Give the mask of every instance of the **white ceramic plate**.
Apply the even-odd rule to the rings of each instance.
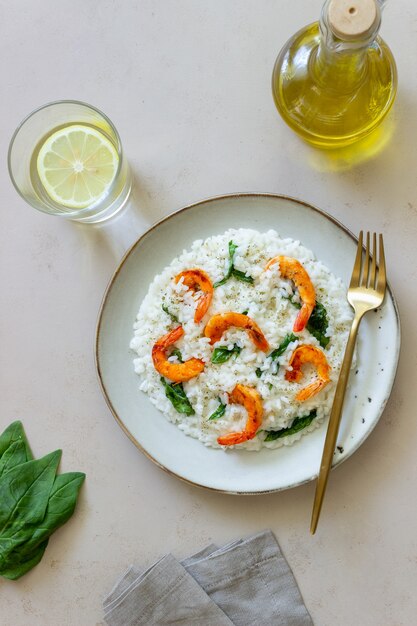
[[[204,447],[201,442],[185,435],[153,406],[146,395],[139,391],[139,379],[133,368],[134,353],[129,349],[136,314],[154,276],[195,240],[222,233],[232,227],[248,227],[263,231],[273,228],[282,236],[298,239],[348,285],[356,252],[356,239],[350,232],[328,215],[311,206],[291,198],[265,194],[236,194],[206,200],[177,211],[155,225],[134,244],[122,260],[106,291],[99,316],[96,341],[96,358],[99,377],[108,405],[121,427],[138,448],[162,468],[181,479],[200,486],[223,492],[245,494],[270,492],[297,486],[317,476],[327,424],[300,439],[293,446],[255,452],[235,449],[226,451]],[[351,385],[348,389],[334,466],[350,456],[363,442],[378,422],[391,390],[396,371],[400,345],[400,327],[396,304],[389,289],[382,309],[365,316],[360,329],[358,344],[358,373],[351,376]]]

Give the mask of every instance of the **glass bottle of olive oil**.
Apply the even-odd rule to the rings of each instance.
[[[273,94],[278,111],[289,126],[306,140],[314,145],[325,148],[346,146],[368,135],[378,126],[389,111],[395,98],[397,83],[396,65],[390,49],[378,35],[381,22],[381,10],[385,0],[326,0],[322,10],[320,21],[301,29],[283,47],[274,66],[272,82]]]

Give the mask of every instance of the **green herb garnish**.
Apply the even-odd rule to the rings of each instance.
[[[286,335],[283,340],[278,347],[272,352],[268,355],[273,359],[271,360],[276,360],[284,353],[287,348],[289,344],[298,339],[293,333]],[[257,377],[260,378],[263,372],[260,368],[257,368],[255,372]]]
[[[174,348],[170,354],[170,356],[176,356],[178,359],[180,363],[182,363],[184,362],[182,358],[182,354],[180,350],[178,348]]]
[[[232,276],[241,281],[241,282],[245,282],[251,284],[255,283],[253,277],[246,275],[245,272],[238,270],[233,267],[232,270]]]
[[[308,415],[300,417],[296,417],[292,423],[290,427],[285,428],[275,431],[266,431],[267,433],[264,441],[273,441],[277,439],[291,435],[296,433],[310,425],[312,421],[316,418],[317,414],[317,410],[313,409]]]
[[[74,473],[56,474],[62,451],[58,450],[37,460],[33,459],[21,422],[13,422],[0,437],[0,575],[11,580],[17,579],[34,567],[41,560],[51,535],[71,517],[75,507],[79,490],[85,478],[83,473]]]
[[[220,397],[219,399],[219,406],[211,415],[208,419],[210,421],[216,420],[222,417],[225,413],[226,409],[226,405],[221,402]]]
[[[273,361],[274,360],[278,359],[286,350],[289,344],[297,340],[299,338],[292,333],[290,333],[285,336],[283,340],[278,347],[274,351],[270,353],[269,357],[271,357]]]
[[[331,338],[325,335],[328,327],[328,318],[326,309],[321,303],[317,302],[306,326],[307,330],[318,340],[321,347],[326,348]],[[288,298],[293,306],[300,310],[301,304]]]
[[[177,316],[170,312],[170,311],[166,305],[162,304],[162,310],[170,317],[173,322],[179,323],[179,320]]]
[[[222,346],[215,348],[212,354],[211,362],[215,364],[220,364],[228,361],[234,354],[235,358],[241,353],[242,348],[235,344],[230,350],[227,346]]]
[[[231,240],[228,245],[229,251],[229,266],[227,271],[225,275],[221,280],[214,283],[214,289],[226,283],[229,279],[232,276],[241,281],[246,283],[253,284],[254,280],[251,276],[247,276],[243,271],[237,270],[234,266],[234,255],[236,250],[238,246]]]
[[[243,315],[247,315],[249,310],[247,309],[242,312]]]
[[[307,324],[307,328],[310,333],[319,341],[321,347],[326,348],[329,342],[330,342],[330,338],[325,334],[327,330],[328,326],[328,321],[327,312],[325,308],[322,304],[317,302],[315,307],[311,315]]]
[[[165,380],[162,376],[160,379],[165,388],[166,397],[170,400],[174,407],[177,412],[182,414],[189,415],[193,415],[195,412],[189,400],[184,391],[182,383],[174,383],[170,384]]]

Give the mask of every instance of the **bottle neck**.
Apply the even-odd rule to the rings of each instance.
[[[362,81],[366,73],[367,63],[367,54],[368,46],[362,48],[351,50],[336,50],[328,46],[325,40],[321,39],[317,52],[315,66],[316,76],[320,83],[330,85],[336,90],[341,91],[349,91]]]
[[[368,33],[366,37],[347,41],[341,39],[334,34],[330,26],[328,13],[329,1],[324,4],[319,23],[320,39],[315,62],[316,79],[322,84],[331,85],[335,90],[348,92],[359,85],[366,75],[368,50],[378,33],[380,22],[380,18],[372,32]]]

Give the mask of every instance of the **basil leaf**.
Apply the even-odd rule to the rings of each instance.
[[[183,361],[181,352],[179,349],[175,348],[171,353],[170,356],[176,356],[178,359],[180,363],[181,363],[185,362]]]
[[[307,324],[307,328],[312,335],[319,341],[321,347],[326,348],[330,341],[330,337],[326,336],[326,332],[328,327],[328,319],[327,312],[325,308],[322,304],[317,302],[315,307],[311,315]]]
[[[274,360],[278,359],[286,350],[289,344],[298,339],[293,333],[290,333],[285,336],[283,340],[278,347],[274,351],[270,353],[269,357],[270,357]]]
[[[171,313],[166,305],[162,304],[162,310],[170,317],[173,322],[179,323],[179,318],[172,313]]]
[[[226,405],[222,403],[220,399],[219,400],[220,404],[218,408],[211,415],[208,419],[210,421],[216,420],[222,417],[225,413],[226,409]]]
[[[235,344],[231,350],[226,346],[222,346],[215,348],[212,354],[211,362],[215,364],[220,364],[225,362],[229,360],[233,355],[236,357],[241,353],[242,348]]]
[[[249,310],[247,309],[242,312],[243,315],[247,315]]]
[[[196,414],[184,391],[182,383],[175,383],[169,384],[162,376],[160,379],[165,388],[166,397],[170,400],[174,407],[177,412],[182,414],[191,415]]]
[[[296,433],[310,425],[312,421],[316,418],[317,414],[317,410],[313,409],[308,415],[300,417],[296,417],[292,423],[290,427],[285,428],[275,431],[268,431],[264,441],[273,441],[277,439],[291,435]]]
[[[26,462],[32,458],[28,458],[26,442],[20,439],[10,445],[4,453],[0,460],[0,477],[5,473],[14,467],[21,464]]]
[[[28,555],[23,562],[19,562],[15,560],[13,565],[7,566],[3,569],[0,569],[0,576],[11,580],[15,580],[19,578],[39,563],[42,558],[49,541],[48,539],[39,546],[36,549],[33,553]]]
[[[254,281],[253,277],[249,276],[247,276],[245,272],[238,270],[233,267],[232,270],[231,274],[236,278],[242,282],[245,282],[253,285]]]
[[[20,440],[24,440],[27,452],[28,460],[32,460],[32,456],[29,445],[26,438],[22,423],[20,421],[16,421],[11,423],[0,436],[0,459],[9,446],[13,443]]]

